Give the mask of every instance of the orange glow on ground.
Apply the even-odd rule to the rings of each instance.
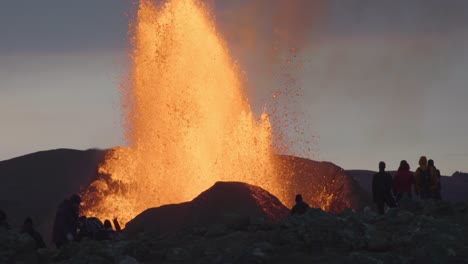
[[[159,7],[149,0],[141,0],[133,33],[132,64],[128,84],[123,89],[123,109],[126,114],[128,147],[116,148],[109,152],[105,162],[100,167],[100,173],[108,176],[94,182],[89,191],[84,193],[84,214],[105,219],[116,217],[124,224],[146,209],[166,204],[189,201],[218,181],[239,181],[260,186],[269,191],[284,201],[288,199],[277,177],[272,151],[271,128],[268,116],[264,113],[258,121],[253,115],[244,93],[239,67],[234,63],[225,44],[217,32],[207,8],[199,0],[171,0]]]

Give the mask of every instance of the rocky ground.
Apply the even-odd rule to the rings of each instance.
[[[401,209],[392,209],[383,216],[376,216],[369,210],[359,213],[345,211],[338,215],[327,213],[319,209],[312,209],[303,216],[288,217],[276,223],[268,223],[258,219],[248,218],[231,214],[225,224],[212,225],[203,227],[193,227],[167,234],[158,234],[142,233],[134,238],[108,242],[86,241],[64,247],[60,251],[52,250],[35,251],[33,240],[14,231],[0,231],[0,263],[119,263],[123,264],[138,263],[425,263],[468,263],[468,205],[442,202],[415,202],[404,202]]]

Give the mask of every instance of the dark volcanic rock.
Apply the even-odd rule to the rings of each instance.
[[[331,214],[318,209],[311,209],[305,215],[288,217],[278,222],[270,223],[249,223],[247,228],[233,229],[221,224],[199,226],[159,235],[152,233],[143,233],[129,240],[99,242],[86,240],[78,244],[69,245],[54,253],[43,255],[40,263],[202,263],[385,263],[422,263],[426,264],[439,263],[468,263],[468,205],[463,203],[455,204],[432,201],[426,202],[414,201],[420,205],[407,207],[422,209],[411,212],[404,208],[390,210],[385,216],[376,216],[346,211],[338,215]],[[14,232],[0,229],[0,263],[16,263],[12,260],[24,263],[37,263],[37,255],[32,246],[32,241]],[[213,235],[207,235],[206,230],[214,229]]]
[[[227,232],[228,228],[235,229],[246,229],[252,221],[258,220],[268,222],[273,222],[285,218],[289,213],[289,209],[284,206],[276,197],[259,187],[239,182],[217,182],[210,188],[198,196],[190,202],[178,204],[165,205],[157,208],[152,208],[145,211],[127,224],[125,230],[127,234],[132,235],[142,232],[163,233],[176,231],[187,227],[211,225],[211,228],[206,231],[206,235],[211,237],[222,236]]]

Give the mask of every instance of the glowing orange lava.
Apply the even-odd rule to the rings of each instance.
[[[92,183],[93,194],[84,193],[84,214],[97,216],[102,219],[117,217],[124,224],[146,209],[164,204],[184,202],[192,199],[218,181],[240,181],[260,186],[284,200],[282,187],[276,177],[271,138],[271,126],[267,115],[263,114],[259,121],[254,117],[243,91],[243,86],[238,67],[231,58],[227,48],[217,32],[209,13],[200,0],[170,0],[160,7],[149,0],[141,0],[134,29],[131,72],[129,84],[123,88],[124,108],[127,124],[126,136],[128,147],[117,148],[109,152],[105,162],[100,167],[100,173],[108,176]]]

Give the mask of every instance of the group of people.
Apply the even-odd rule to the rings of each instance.
[[[117,219],[113,219],[114,229],[110,220],[105,220],[104,223],[96,217],[79,216],[80,210],[81,197],[75,193],[69,198],[64,200],[59,206],[56,213],[52,234],[52,239],[56,246],[58,248],[73,241],[78,242],[83,239],[86,238],[97,240],[117,240],[119,237],[119,233],[122,231],[119,223]],[[41,235],[34,227],[31,216],[25,219],[21,232],[29,235],[36,243],[36,248],[45,248],[46,245]],[[0,210],[0,229],[12,229],[8,223],[6,213]]]
[[[31,217],[27,217],[25,220],[21,229],[21,233],[23,233],[27,234],[34,240],[36,244],[36,248],[43,248],[47,247],[40,233],[35,230],[32,219]],[[6,213],[0,210],[0,229],[4,229],[9,230],[11,229],[10,225],[8,224],[7,217]]]
[[[116,240],[121,230],[120,224],[117,219],[113,219],[115,230],[113,228],[110,220],[105,220],[104,223],[96,217],[79,216],[79,208],[81,201],[81,197],[75,193],[70,198],[63,201],[60,205],[57,211],[54,223],[52,238],[57,248],[59,248],[65,244],[74,241],[79,241],[84,238],[88,238],[101,241],[104,240]]]
[[[404,197],[410,199],[413,197],[412,190],[414,186],[414,193],[423,200],[434,199],[441,200],[441,193],[440,172],[435,166],[433,160],[429,160],[423,155],[419,160],[419,167],[414,173],[410,171],[410,166],[406,160],[401,160],[398,170],[393,178],[386,170],[385,172],[386,166],[385,162],[379,162],[379,172],[373,176],[372,183],[372,188],[373,200],[377,207],[379,214],[384,214],[386,205],[391,208],[397,207],[400,201]]]
[[[423,200],[433,199],[437,200],[441,200],[441,191],[440,172],[435,166],[433,160],[429,160],[423,155],[419,160],[419,166],[415,172],[411,172],[409,163],[405,160],[401,161],[398,170],[394,176],[385,171],[387,165],[383,161],[379,163],[379,172],[373,176],[372,183],[372,190],[373,200],[377,207],[379,214],[384,214],[386,205],[391,208],[397,207],[403,198],[412,199],[413,195],[412,188],[416,196]],[[303,199],[301,195],[297,194],[295,199],[296,203],[291,210],[291,215],[297,215],[304,214],[310,207]]]

